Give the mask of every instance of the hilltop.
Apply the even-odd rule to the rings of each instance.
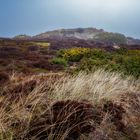
[[[101,42],[107,44],[112,44],[114,43],[119,44],[136,45],[140,44],[140,40],[139,39],[135,39],[131,37],[127,37],[124,35],[119,33],[115,33],[104,31],[103,29],[89,28],[77,28],[73,29],[61,29],[52,31],[48,31],[31,37],[32,36],[24,35],[19,35],[15,37],[14,38],[14,39],[25,40],[43,40],[45,41],[49,39],[55,39],[60,40],[69,38],[68,39],[74,38],[72,39],[75,39],[88,40],[97,42]]]

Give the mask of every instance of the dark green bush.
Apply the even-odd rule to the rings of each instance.
[[[92,50],[86,55],[84,57],[80,62],[78,69],[79,70],[84,70],[86,69],[91,70],[96,67],[99,68],[104,68],[108,70],[122,72],[127,75],[132,75],[136,77],[139,77],[140,75],[140,56],[138,51],[133,51],[133,53],[132,54],[130,50],[128,54],[128,50],[124,49],[120,49],[115,52],[108,52],[100,50]],[[135,56],[134,54],[135,52]]]
[[[140,57],[136,56],[132,57],[126,56],[128,57],[125,57],[123,63],[122,64],[124,67],[126,75],[127,74],[131,74],[137,77],[140,76]]]
[[[54,64],[60,64],[66,66],[67,62],[78,62],[77,72],[78,71],[82,70],[86,70],[90,71],[94,68],[105,68],[106,70],[122,72],[126,75],[132,75],[136,77],[139,77],[140,75],[140,51],[136,50],[127,50],[126,48],[122,48],[112,52],[108,52],[104,50],[98,49],[71,48],[71,49],[64,50],[60,50],[58,54],[58,56],[61,58],[55,58],[53,61]]]
[[[56,64],[61,65],[66,67],[68,65],[67,61],[63,58],[54,58],[50,61],[54,64]]]
[[[89,58],[83,58],[80,62],[80,68],[79,66],[80,70],[92,70],[94,66],[95,67],[102,67],[107,63],[106,60],[102,60]]]

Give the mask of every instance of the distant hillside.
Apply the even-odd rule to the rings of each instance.
[[[34,38],[45,38],[43,39],[50,37],[57,37],[61,38],[66,37],[71,37],[81,39],[86,39],[84,40],[89,39],[95,39],[97,36],[98,35],[104,32],[104,30],[100,29],[102,30],[99,30],[95,28],[77,28],[75,29],[64,29],[56,30],[48,32],[47,32],[34,36]]]
[[[131,37],[127,37],[127,44],[131,45],[135,44],[139,44],[140,46],[140,40],[139,39],[135,39]]]
[[[28,40],[32,38],[31,36],[25,35],[18,35],[16,36],[12,39],[21,40]]]
[[[74,29],[62,29],[58,30],[50,31],[36,35],[32,37],[25,35],[21,35],[14,37],[14,39],[27,40],[31,39],[34,40],[40,40],[55,39],[60,40],[68,38],[72,38],[86,40],[91,40],[97,42],[102,42],[106,44],[126,44],[131,45],[138,44],[138,45],[140,44],[140,40],[131,38],[130,37],[126,37],[125,35],[118,33],[107,32],[102,29],[90,28],[76,28]]]

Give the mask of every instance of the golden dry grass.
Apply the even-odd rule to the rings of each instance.
[[[68,75],[62,74],[41,74],[37,75],[29,76],[14,74],[10,76],[10,80],[4,86],[0,87],[1,91],[0,102],[0,140],[43,140],[71,140],[69,139],[92,140],[138,140],[140,137],[140,82],[139,78],[137,80],[132,77],[122,78],[120,74],[116,73],[106,72],[103,70],[98,70],[94,72],[87,74],[84,71],[75,76]],[[94,130],[90,130],[87,133],[86,130],[90,125],[90,128],[94,127]],[[84,133],[83,128],[86,128]],[[55,104],[57,108],[55,110]],[[73,118],[74,115],[74,121],[71,117]]]

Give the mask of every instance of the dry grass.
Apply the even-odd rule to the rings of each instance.
[[[79,73],[77,76],[69,77],[65,77],[58,81],[60,81],[61,82],[56,82],[54,88],[54,94],[53,99],[56,100],[66,100],[70,99],[75,100],[87,100],[93,102],[93,104],[96,102],[100,102],[100,100],[105,99],[117,100],[118,96],[124,94],[128,92],[138,92],[140,89],[140,80],[136,80],[131,77],[128,77],[124,79],[122,79],[121,74],[115,73],[106,72],[103,70],[98,70],[93,73],[87,74],[83,72]]]
[[[122,78],[120,74],[114,73],[106,72],[102,70],[98,70],[92,73],[88,74],[84,72],[79,73],[77,76],[73,76],[62,74],[44,74],[29,76],[14,74],[10,76],[9,81],[4,84],[1,88],[0,86],[1,91],[0,102],[0,140],[48,140],[119,140],[138,140],[140,136],[140,80],[137,80],[131,77]]]

